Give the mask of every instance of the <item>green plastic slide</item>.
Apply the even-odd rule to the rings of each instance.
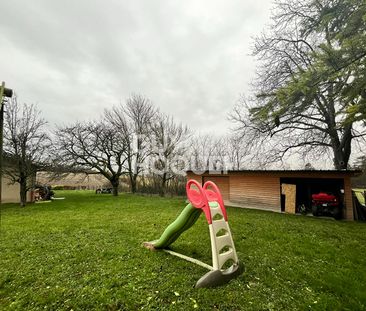
[[[172,244],[181,234],[192,226],[196,222],[200,215],[203,209],[196,208],[189,203],[184,209],[174,222],[169,225],[165,230],[159,239],[159,240],[152,242],[154,248],[159,249],[165,248]]]

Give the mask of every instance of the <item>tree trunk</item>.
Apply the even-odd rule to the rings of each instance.
[[[27,189],[26,180],[21,180],[20,183],[20,205],[21,207],[25,207],[27,199]]]
[[[348,168],[349,155],[348,157],[342,150],[338,149],[335,150],[333,147],[334,155],[334,165],[335,169],[340,170],[344,170]]]
[[[168,174],[164,173],[162,177],[162,181],[159,193],[160,196],[163,197],[165,196],[165,191],[167,178],[166,178],[167,176],[166,175]]]
[[[115,180],[111,180],[112,190],[112,195],[114,196],[118,196],[118,195],[119,179]]]
[[[132,193],[136,193],[137,189],[137,178],[138,174],[136,173],[137,171],[137,167],[134,167],[133,169],[133,165],[131,159],[129,159],[128,162],[129,177],[130,181],[130,190]],[[137,164],[137,160],[136,158],[136,162]]]
[[[137,174],[132,174],[134,175],[130,176],[130,180],[131,190],[132,193],[136,193],[137,189]]]
[[[333,144],[334,161],[334,165],[337,170],[343,170],[348,168],[348,164],[350,157],[351,153],[352,141],[352,126],[347,126],[343,134],[341,141],[334,145]]]

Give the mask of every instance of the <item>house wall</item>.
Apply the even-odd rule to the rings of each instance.
[[[9,179],[5,177],[2,177],[2,184],[1,199],[1,203],[19,203],[20,201],[20,187],[19,183],[11,184]],[[27,194],[27,202],[33,202],[33,193],[29,191]]]

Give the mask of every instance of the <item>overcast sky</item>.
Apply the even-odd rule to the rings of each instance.
[[[104,108],[118,104],[132,93],[139,93],[146,96],[163,111],[172,115],[195,130],[203,132],[225,133],[231,125],[227,120],[227,116],[242,94],[248,93],[248,85],[254,75],[254,59],[250,56],[251,38],[260,33],[269,21],[271,0],[231,0],[191,0],[187,1],[167,0],[124,1],[68,0],[59,1],[41,0],[15,0],[7,1],[1,0],[0,37],[1,42],[0,57],[1,64],[0,79],[16,91],[21,102],[36,103],[50,124],[63,124],[77,120],[97,118]]]

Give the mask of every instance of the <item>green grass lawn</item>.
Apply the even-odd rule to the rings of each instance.
[[[67,197],[62,201],[30,205],[23,209],[14,204],[3,205],[1,213],[0,278],[0,310],[134,310],[141,309],[216,310],[366,310],[366,224],[321,219],[234,208],[228,208],[229,221],[239,257],[246,267],[245,274],[221,287],[213,289],[195,289],[194,284],[207,271],[201,267],[162,252],[151,252],[141,246],[141,242],[157,239],[167,225],[174,220],[186,204],[183,199],[122,195],[118,197],[107,195],[96,195],[91,192],[64,192],[58,191],[56,195]],[[211,258],[208,226],[202,215],[198,222],[174,243],[172,249],[211,264]]]

